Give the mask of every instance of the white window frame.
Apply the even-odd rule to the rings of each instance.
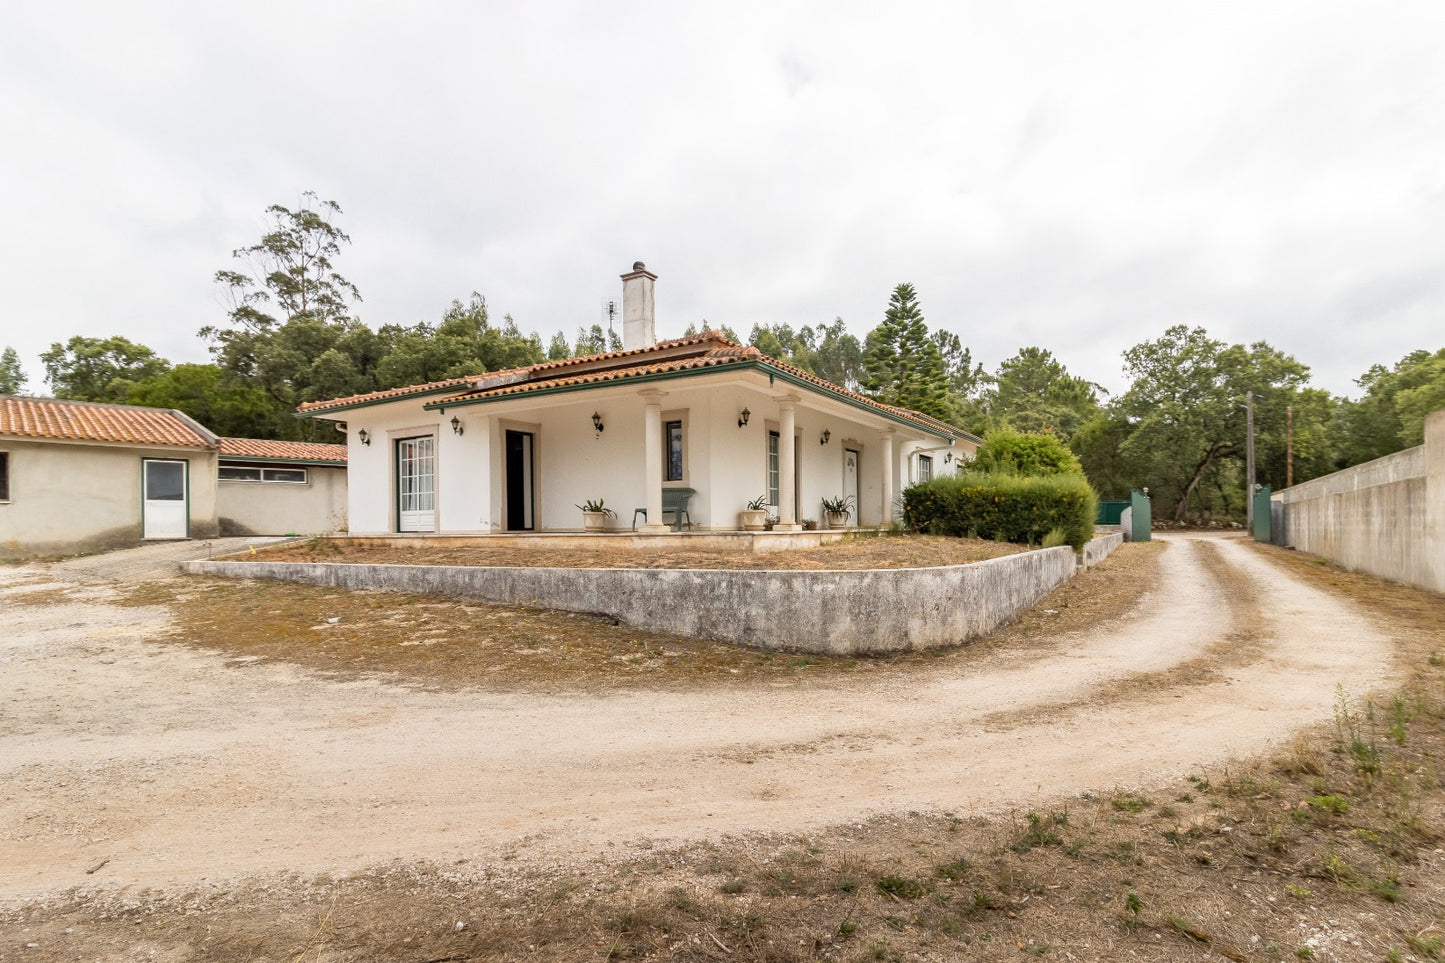
[[[239,462],[221,462],[218,466],[218,480],[227,483],[250,484],[292,484],[305,485],[309,484],[309,471],[305,466],[251,464]],[[255,477],[231,478],[222,477],[220,473],[227,470],[236,471],[256,472]],[[276,472],[294,472],[299,471],[303,476],[299,479],[268,477],[268,474]]]
[[[933,459],[931,455],[919,454],[917,457],[917,482],[921,484],[933,479]]]

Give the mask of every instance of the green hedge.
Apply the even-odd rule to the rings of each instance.
[[[968,473],[938,478],[906,489],[903,494],[905,520],[910,527],[927,533],[964,537],[979,537],[1024,544],[1040,544],[1051,529],[1060,528],[1069,544],[1079,551],[1092,538],[1098,498],[1088,482],[1080,475],[1056,475],[1044,477],[1025,477],[988,473]]]

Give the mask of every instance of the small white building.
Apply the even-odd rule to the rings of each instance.
[[[216,492],[218,438],[192,419],[174,410],[28,397],[0,396],[0,554],[11,557],[86,552],[133,545],[143,540],[205,538],[217,535]]]
[[[220,438],[183,413],[175,410],[33,397],[0,396],[0,557],[71,554],[132,546],[143,541],[214,537],[220,534],[317,534],[345,529],[346,446]]]
[[[620,351],[301,405],[300,415],[346,423],[349,531],[358,535],[416,532],[459,534],[578,531],[582,526],[581,503],[599,499],[616,512],[611,528],[630,530],[636,509],[647,510],[640,531],[665,531],[664,489],[692,489],[687,513],[695,530],[736,531],[745,504],[762,496],[780,531],[797,531],[803,519],[822,519],[822,499],[846,497],[855,508],[849,524],[871,526],[892,522],[899,492],[910,483],[955,470],[974,455],[980,438],[921,413],[882,404],[727,339],[715,331],[659,342],[655,341],[654,276],[639,262],[623,277],[624,348]]]

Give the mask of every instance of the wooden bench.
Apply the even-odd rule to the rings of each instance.
[[[662,488],[662,514],[664,523],[670,513],[675,519],[674,530],[680,531],[685,518],[689,529],[692,525],[687,505],[696,491],[691,488]],[[632,522],[632,530],[636,532],[637,520],[639,513],[646,522],[647,508],[636,508]]]

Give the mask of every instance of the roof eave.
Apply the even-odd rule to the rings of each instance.
[[[405,393],[385,398],[380,398],[354,402],[349,404],[293,412],[293,417],[299,419],[305,418],[326,417],[333,413],[354,410],[372,406],[428,397],[449,392],[466,391],[467,385],[463,384]]]
[[[545,396],[612,387],[622,384],[634,384],[670,380],[687,377],[733,373],[743,370],[755,370],[768,375],[771,381],[782,380],[810,391],[822,393],[833,399],[878,417],[939,438],[952,439],[968,435],[960,430],[944,430],[876,407],[846,394],[841,390],[832,390],[764,361],[750,359],[677,371],[656,373],[611,380],[537,389],[527,392],[435,401],[423,405],[423,410],[440,411],[450,408],[502,402],[527,397]]]

